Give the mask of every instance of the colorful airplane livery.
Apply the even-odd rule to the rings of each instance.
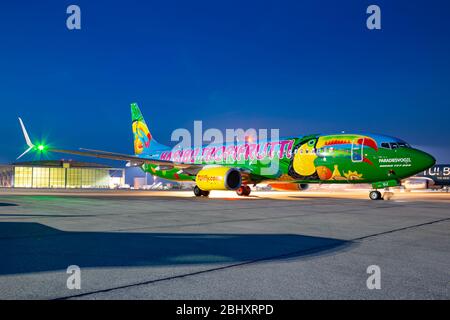
[[[269,184],[276,190],[303,190],[311,183],[371,183],[374,190],[369,193],[370,200],[382,199],[382,193],[376,190],[400,185],[401,180],[427,169],[435,164],[435,159],[430,155],[412,147],[404,141],[393,137],[371,134],[342,133],[334,134],[315,134],[284,138],[276,141],[268,140],[253,141],[245,139],[241,142],[218,144],[192,148],[176,149],[158,143],[152,136],[137,104],[132,102],[131,109],[135,156],[88,149],[68,150],[51,148],[41,145],[35,146],[31,141],[21,119],[19,120],[28,148],[19,158],[31,150],[55,152],[126,161],[135,166],[140,166],[145,172],[169,180],[195,182],[194,192],[195,196],[208,196],[211,190],[235,190],[239,196],[248,196],[251,191],[250,186],[262,183]]]

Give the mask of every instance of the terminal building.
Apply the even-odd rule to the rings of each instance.
[[[35,161],[14,163],[10,165],[0,165],[0,187],[27,188],[85,188],[89,189],[116,188],[123,186],[125,182],[125,170],[120,168],[114,168],[100,164],[85,162],[58,160],[46,160],[42,161]]]

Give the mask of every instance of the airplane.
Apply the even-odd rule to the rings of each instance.
[[[424,171],[406,179],[402,180],[402,184],[407,190],[420,189],[443,189],[448,191],[450,184],[450,165],[438,164]]]
[[[379,200],[384,198],[379,190],[400,185],[402,179],[412,176],[429,168],[435,164],[435,158],[426,152],[414,148],[401,139],[377,134],[359,133],[313,134],[282,138],[275,140],[270,139],[253,141],[247,139],[231,144],[219,144],[183,149],[175,149],[157,142],[150,132],[137,103],[131,103],[132,129],[134,140],[134,155],[129,155],[90,149],[69,150],[52,148],[42,144],[35,145],[31,142],[21,117],[19,120],[28,148],[19,158],[32,150],[39,152],[45,151],[125,161],[134,166],[140,166],[143,171],[161,178],[180,182],[187,181],[195,183],[194,193],[196,197],[207,196],[214,190],[234,190],[240,196],[249,196],[251,191],[250,185],[255,186],[260,183],[269,184],[283,190],[302,190],[312,183],[371,183],[373,188],[368,195],[371,200]]]

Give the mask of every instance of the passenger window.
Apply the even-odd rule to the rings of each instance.
[[[407,147],[407,144],[405,143],[398,143],[399,147]]]
[[[383,148],[390,149],[390,147],[389,143],[382,143],[381,146]]]
[[[390,144],[391,148],[392,149],[397,149],[399,147],[397,143],[392,143]]]

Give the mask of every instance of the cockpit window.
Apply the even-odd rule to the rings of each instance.
[[[408,143],[402,142],[383,142],[382,144],[381,142],[381,147],[387,149],[407,148],[410,148],[410,145]]]
[[[391,149],[397,149],[399,146],[397,143],[390,143]]]

